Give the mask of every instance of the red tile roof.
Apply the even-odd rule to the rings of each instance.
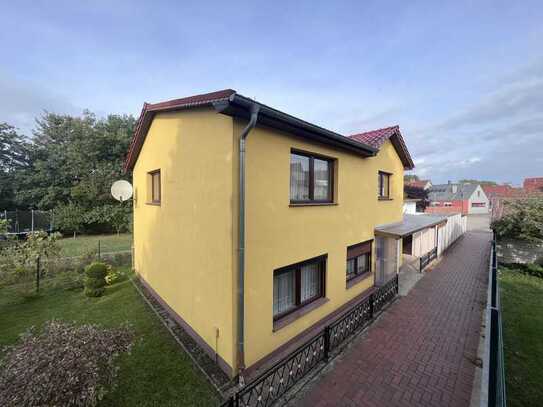
[[[394,146],[404,165],[404,168],[409,169],[414,169],[414,164],[410,155],[409,151],[408,151],[398,125],[356,134],[349,136],[352,140],[367,144],[379,150],[386,140],[390,139]]]
[[[406,185],[408,185],[419,188],[423,188],[427,185],[426,184],[430,182],[429,180],[415,180],[407,182],[406,181]]]
[[[529,178],[525,178],[523,184],[524,189],[528,190],[529,191],[543,191],[543,177],[533,177]]]

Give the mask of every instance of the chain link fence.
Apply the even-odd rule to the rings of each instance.
[[[53,221],[54,216],[52,211],[25,210],[16,210],[12,211],[4,210],[0,212],[0,219],[7,220],[7,224],[8,234],[26,234],[32,232],[42,230],[40,231],[52,232],[54,224]]]

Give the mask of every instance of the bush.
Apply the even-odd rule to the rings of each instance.
[[[94,262],[87,266],[85,269],[86,278],[84,283],[85,287],[84,294],[90,297],[96,297],[100,296],[104,293],[105,289],[106,281],[105,279],[107,275],[108,267],[105,263],[98,262]]]
[[[132,330],[127,325],[117,329],[102,329],[95,325],[78,325],[57,321],[51,321],[46,324],[42,333],[38,334],[32,329],[22,335],[18,344],[8,349],[5,357],[0,364],[0,405],[8,407],[15,406],[95,406],[114,384],[118,369],[114,364],[120,352],[130,352],[134,336]]]
[[[107,275],[105,278],[107,284],[110,285],[114,284],[123,280],[124,278],[124,273],[112,267],[110,267],[109,266]]]

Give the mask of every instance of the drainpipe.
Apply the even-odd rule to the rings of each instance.
[[[250,121],[241,133],[239,141],[239,226],[238,259],[238,300],[237,337],[237,361],[239,381],[240,386],[244,385],[243,371],[245,367],[244,360],[244,286],[245,264],[245,173],[246,139],[251,131],[256,125],[258,119],[259,107],[257,104],[252,104]]]

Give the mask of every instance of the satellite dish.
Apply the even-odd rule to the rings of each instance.
[[[132,186],[128,181],[122,180],[118,180],[113,183],[111,187],[111,193],[113,197],[117,200],[121,202],[128,200],[132,197],[133,190]]]

